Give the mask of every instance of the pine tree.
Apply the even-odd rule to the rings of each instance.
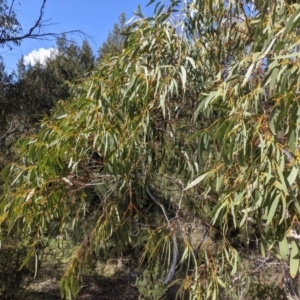
[[[122,13],[119,17],[119,24],[115,23],[114,26],[113,31],[108,33],[108,35],[107,39],[102,45],[99,49],[99,55],[98,60],[100,60],[106,56],[109,55],[116,55],[120,54],[123,48],[123,44],[125,40],[125,37],[123,33],[125,32],[126,28],[126,17],[125,13]]]

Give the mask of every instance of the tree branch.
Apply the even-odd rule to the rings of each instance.
[[[68,31],[60,33],[59,34],[50,32],[46,33],[42,33],[40,32],[41,28],[46,27],[44,26],[54,25],[52,24],[46,24],[43,20],[44,13],[45,7],[47,0],[43,0],[40,10],[38,18],[35,22],[33,26],[28,30],[28,32],[21,35],[13,36],[9,34],[4,34],[11,29],[7,28],[4,27],[1,33],[0,40],[0,44],[6,44],[4,43],[15,42],[13,43],[19,42],[25,39],[31,38],[32,39],[43,39],[47,37],[57,38],[61,36],[61,34],[71,34],[75,33],[86,36],[81,30],[76,30]],[[14,1],[15,0],[12,0],[7,17],[11,17]],[[16,20],[16,21],[18,25],[18,21]],[[37,30],[36,34],[35,30]]]
[[[8,134],[12,134],[16,132],[18,128],[18,126],[15,126],[13,129],[13,122],[11,122],[8,129],[0,138],[0,145],[3,145],[5,141],[5,139]]]
[[[169,284],[173,277],[174,276],[177,263],[178,259],[178,252],[176,234],[173,232],[170,233],[172,234],[173,244],[173,253],[172,262],[170,266],[169,270],[166,277],[164,281],[164,284]],[[166,210],[164,206],[150,191],[148,187],[146,187],[146,192],[151,199],[158,205],[159,205],[163,213],[168,224],[168,227],[170,231],[171,231],[171,227],[170,220],[167,214]]]

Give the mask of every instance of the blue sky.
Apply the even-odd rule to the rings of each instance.
[[[52,19],[48,22],[55,24],[44,29],[47,31],[58,33],[77,29],[82,31],[92,37],[91,45],[95,52],[97,51],[102,42],[106,40],[108,32],[113,30],[113,23],[118,23],[118,18],[122,11],[126,13],[127,20],[132,17],[139,4],[147,16],[152,15],[155,6],[153,4],[146,8],[149,0],[47,0],[45,11],[44,20]],[[27,39],[22,42],[21,46],[16,47],[12,50],[4,49],[0,50],[5,62],[7,70],[9,73],[16,68],[16,64],[18,60],[22,55],[27,56],[32,50],[37,50],[41,48],[48,49],[55,46],[55,40],[43,41]],[[28,30],[34,23],[39,14],[39,10],[42,0],[21,0],[19,5],[14,6],[17,13],[18,19],[22,25],[24,31]],[[83,39],[75,36],[73,37],[80,45]]]

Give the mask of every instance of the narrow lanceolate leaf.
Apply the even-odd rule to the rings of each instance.
[[[294,166],[293,166],[290,173],[287,178],[288,183],[291,185],[294,183],[296,178],[297,178],[298,172],[298,168]]]
[[[283,192],[287,197],[289,194],[288,189],[286,184],[286,180],[283,173],[283,169],[278,165],[276,164],[277,173],[280,179],[281,183],[281,184],[277,186],[277,187],[283,191]],[[284,163],[284,160],[282,156],[281,161],[282,162]]]
[[[194,69],[196,68],[195,60],[194,59],[190,57],[186,57],[186,60],[188,60],[190,64],[191,64]]]
[[[299,24],[300,18],[300,14],[299,10],[300,9],[296,10],[292,16],[290,17],[288,22],[285,28],[284,32],[285,34],[290,33],[293,28],[297,25],[298,22]]]
[[[209,175],[213,172],[211,171],[209,171],[201,175],[194,180],[185,187],[183,191],[185,191],[189,189],[190,189],[198,184],[202,181]]]
[[[276,212],[280,198],[281,198],[281,194],[278,194],[272,202],[272,204],[268,213],[267,220],[267,225],[271,223]]]
[[[237,271],[238,263],[239,259],[239,255],[237,251],[235,249],[234,251],[234,261],[232,271],[231,270],[231,275],[234,275]]]
[[[62,113],[53,117],[56,119],[62,119],[67,117],[67,113]]]
[[[300,52],[294,52],[290,54],[280,55],[276,56],[276,59],[282,59],[295,58],[300,57]]]
[[[244,85],[248,82],[254,68],[255,64],[256,63],[252,63],[248,69],[243,81],[242,86],[246,86]]]
[[[219,277],[217,277],[217,281],[219,285],[220,285],[224,288],[226,288],[226,286],[222,279]]]
[[[286,218],[287,216],[287,198],[282,192],[281,194],[281,200],[282,204],[281,213],[281,218],[279,222],[280,225]]]
[[[184,67],[182,66],[180,66],[181,71],[180,73],[182,84],[183,91],[187,90],[186,89],[187,73]]]
[[[289,253],[290,253],[288,240],[287,239],[285,235],[284,238],[280,241],[279,242],[279,251],[281,259],[285,261],[288,261]]]
[[[276,135],[277,133],[278,116],[280,111],[279,110],[277,107],[274,107],[270,115],[269,119],[269,123],[270,129],[273,135]]]
[[[299,250],[297,243],[293,240],[291,243],[290,263],[290,274],[292,278],[295,278],[299,271],[299,265],[300,261]]]

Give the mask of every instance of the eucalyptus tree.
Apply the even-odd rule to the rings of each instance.
[[[244,264],[241,256],[243,249],[234,243],[231,233],[240,231],[246,245],[255,237],[262,255],[277,258],[285,271],[280,275],[285,287],[284,292],[290,297],[297,293],[295,286],[299,264],[297,227],[300,210],[298,197],[299,181],[299,151],[298,146],[299,124],[299,25],[300,5],[277,1],[223,1],[213,0],[186,2],[177,0],[164,11],[164,5],[156,3],[154,17],[144,18],[141,11],[137,12],[140,18],[128,27],[122,52],[118,55],[106,55],[87,79],[73,87],[69,101],[58,103],[51,116],[43,120],[41,132],[19,142],[19,151],[27,162],[8,166],[1,172],[6,180],[1,205],[1,223],[25,236],[31,246],[24,264],[36,253],[45,236],[56,226],[61,235],[84,226],[85,233],[81,243],[71,257],[61,282],[62,294],[69,300],[79,291],[80,276],[94,256],[108,255],[109,240],[113,240],[118,254],[134,247],[141,253],[141,261],[153,267],[158,258],[161,262],[162,280],[167,285],[177,278],[180,283],[178,294],[182,299],[187,292],[190,299],[220,299],[221,295],[231,297],[245,292],[252,275],[259,269],[266,269],[265,261],[253,270]],[[199,221],[206,229],[199,243],[193,245],[189,227]],[[209,230],[216,235],[215,250],[204,245]],[[180,22],[174,25],[174,15]],[[182,11],[175,10],[183,3]],[[91,192],[97,197],[91,201]]]

